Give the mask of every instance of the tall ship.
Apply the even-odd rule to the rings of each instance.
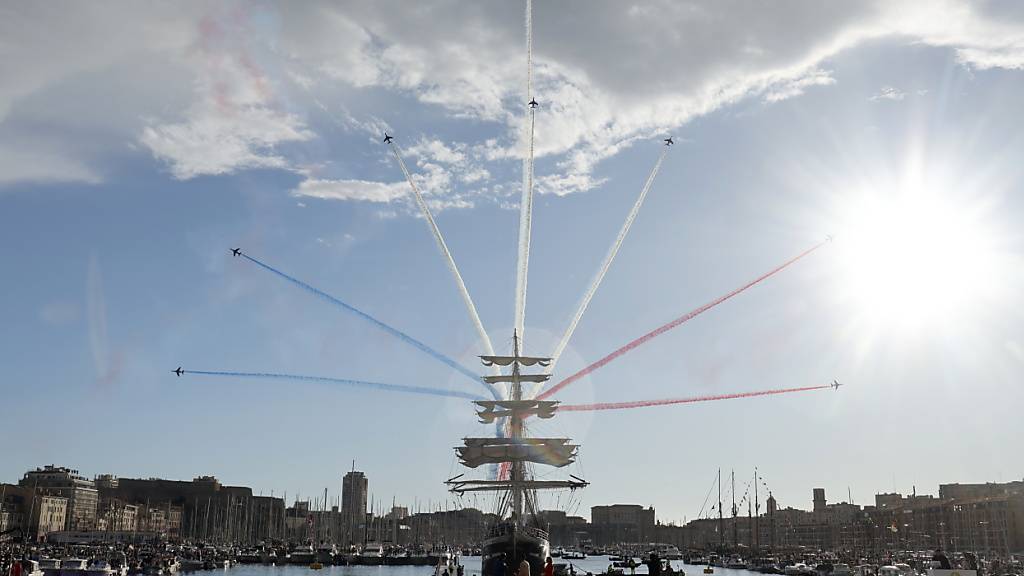
[[[484,376],[482,380],[491,385],[508,385],[507,399],[475,401],[480,422],[485,424],[498,423],[499,432],[495,437],[465,438],[463,445],[455,448],[462,465],[471,469],[492,465],[499,466],[495,479],[467,479],[461,474],[446,481],[450,491],[459,495],[480,492],[495,492],[498,521],[488,527],[482,547],[481,576],[504,576],[518,573],[520,565],[524,560],[529,563],[531,575],[543,574],[543,566],[550,553],[548,533],[542,529],[537,517],[537,492],[544,490],[578,490],[589,484],[574,474],[563,480],[537,480],[533,471],[535,465],[563,468],[575,462],[579,446],[564,438],[548,438],[530,437],[527,433],[527,420],[532,417],[547,419],[554,418],[559,402],[525,398],[523,384],[542,384],[551,377],[547,373],[526,374],[522,370],[535,367],[544,368],[550,365],[551,358],[520,356],[518,336],[513,334],[513,356],[480,356],[484,367],[498,367],[497,373],[507,369],[509,373]]]

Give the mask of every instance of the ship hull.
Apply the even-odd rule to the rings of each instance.
[[[482,576],[516,576],[520,562],[525,559],[529,563],[531,576],[538,576],[542,574],[545,561],[550,554],[550,548],[547,533],[537,528],[517,526],[512,522],[496,524],[490,528],[482,547],[481,572]]]

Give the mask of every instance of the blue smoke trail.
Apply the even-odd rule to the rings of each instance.
[[[496,389],[482,382],[478,375],[449,357],[395,328],[344,302],[283,272],[276,269],[244,253],[238,255],[283,278],[321,298],[375,325],[379,328],[424,352],[466,376],[475,382],[486,387],[495,399],[500,399],[500,395]]]
[[[337,384],[395,392],[399,392],[457,398],[472,400],[484,400],[481,396],[465,392],[445,390],[438,388],[380,383],[358,380],[302,375],[255,372],[212,371],[194,370],[183,370],[183,374],[269,379],[283,379],[301,381]]]

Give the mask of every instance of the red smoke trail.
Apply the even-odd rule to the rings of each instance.
[[[829,385],[818,385],[814,386],[780,389],[773,389],[757,391],[682,398],[600,403],[560,405],[558,411],[591,411],[624,409],[711,401],[773,395],[809,391],[827,389],[833,387]]]
[[[556,393],[572,383],[600,368],[637,347],[658,336],[678,326],[769,278],[806,256],[829,241],[825,240],[808,249],[795,257],[744,285],[708,303],[681,316],[630,342],[599,360],[564,379],[539,395],[536,399],[545,399]]]

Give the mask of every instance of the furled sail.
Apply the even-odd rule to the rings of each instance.
[[[557,409],[558,401],[524,400],[500,400],[496,401],[475,401],[477,405],[484,409],[477,412],[481,423],[492,423],[497,419],[517,415],[521,417],[535,415],[542,419],[553,418]]]
[[[490,366],[494,365],[503,366],[509,366],[516,361],[519,365],[528,366],[539,365],[543,367],[549,366],[551,362],[551,358],[537,357],[511,356],[504,356],[484,355],[480,357],[485,366]]]
[[[567,438],[465,438],[465,446],[455,447],[463,464],[468,467],[475,468],[485,464],[494,464],[506,462],[530,462],[558,467],[564,467],[574,462],[578,445],[570,444]]]
[[[552,376],[549,374],[537,374],[531,375],[512,374],[508,375],[504,375],[486,376],[482,377],[484,381],[490,384],[505,382],[522,382],[541,383],[547,381]]]

